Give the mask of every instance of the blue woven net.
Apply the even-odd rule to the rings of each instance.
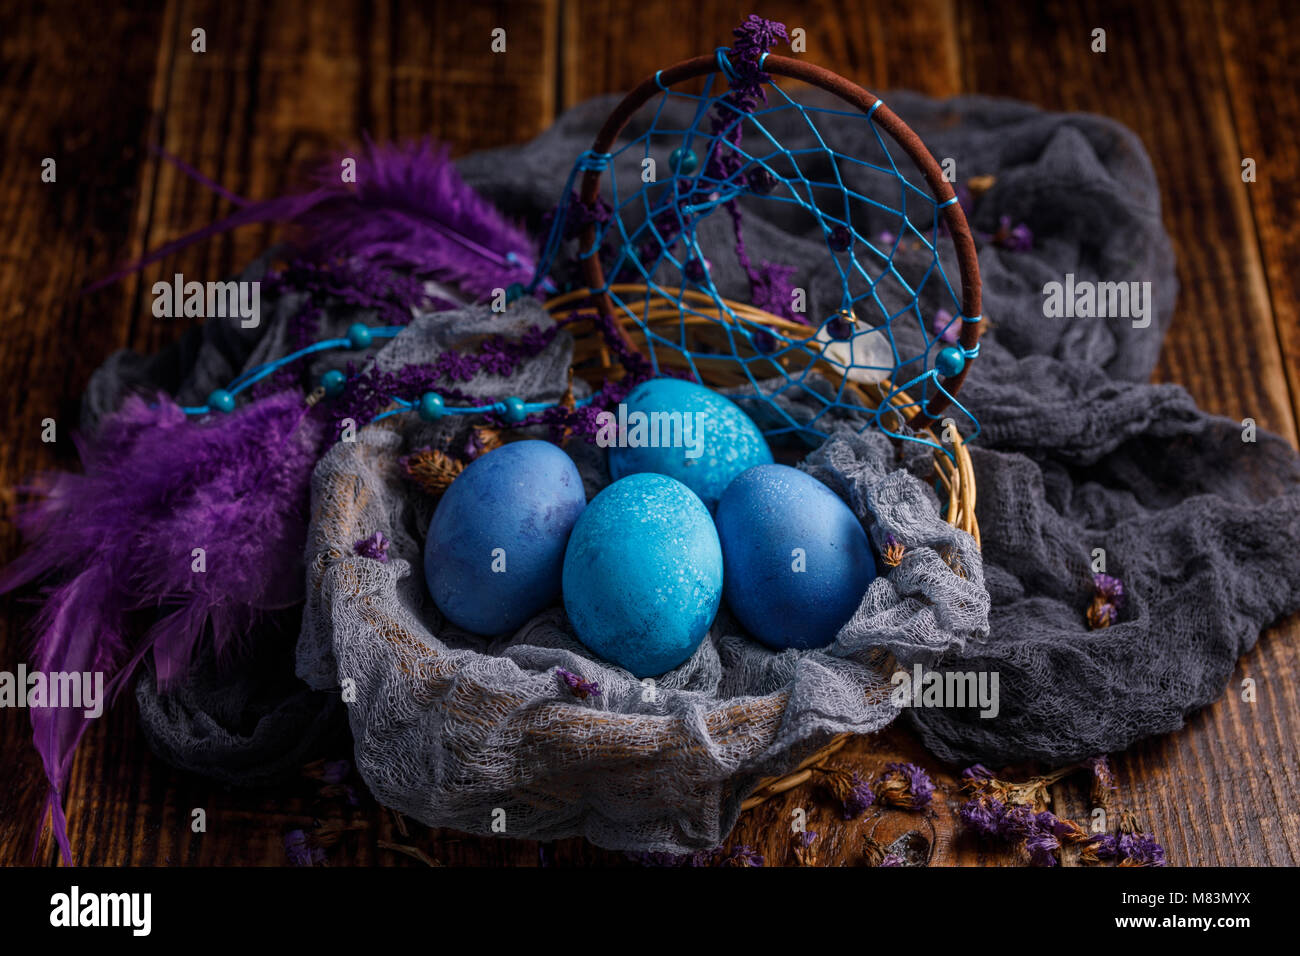
[[[760,97],[737,96],[725,49],[718,51],[719,70],[695,82],[698,91],[665,87],[633,116],[611,153],[584,152],[575,162],[540,261],[538,281],[549,272],[577,218],[596,224],[595,242],[576,249],[577,260],[599,254],[605,278],[602,288],[658,373],[685,374],[709,384],[719,369],[735,370],[765,404],[764,429],[769,435],[797,432],[823,437],[839,414],[899,438],[944,447],[905,424],[913,409],[952,418],[968,440],[979,426],[943,384],[979,352],[957,343],[963,317],[954,255],[946,272],[940,253],[952,251],[941,208],[915,163],[871,120],[878,105],[866,114],[838,100],[827,106],[801,104],[766,75]],[[823,238],[827,267],[805,276],[786,264],[750,262],[741,229],[746,213],[754,212],[796,235]],[[749,280],[750,300],[742,305],[724,298],[714,283],[720,249],[718,219],[726,226],[730,251]],[[581,206],[572,190],[581,172],[603,170],[598,203]],[[794,416],[781,396],[789,396],[814,413]],[[781,138],[808,145],[786,147]]]

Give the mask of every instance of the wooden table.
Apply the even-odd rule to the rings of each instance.
[[[841,5],[875,12],[844,16],[829,2],[523,0],[515,3],[177,0],[109,12],[110,4],[0,3],[0,251],[0,399],[6,440],[0,447],[0,562],[17,553],[11,484],[39,469],[76,462],[68,436],[88,374],[115,348],[157,349],[180,335],[184,320],[153,320],[145,297],[153,281],[174,272],[214,277],[233,273],[274,238],[271,229],[252,228],[197,246],[91,297],[77,291],[114,266],[223,215],[228,205],[149,152],[155,143],[243,196],[264,197],[293,186],[297,164],[367,132],[380,139],[433,133],[465,151],[523,141],[542,130],[563,107],[595,93],[623,90],[655,68],[721,44],[751,9],[807,30],[807,56],[878,91],[906,87],[941,97],[968,91],[1017,97],[1051,108],[1106,113],[1138,131],[1154,162],[1178,259],[1181,297],[1156,378],[1185,384],[1203,407],[1235,419],[1251,418],[1295,443],[1300,400],[1300,102],[1294,72],[1300,51],[1287,0],[1119,3],[1057,0],[1039,5],[932,0]],[[230,791],[166,767],[147,751],[127,700],[88,733],[73,768],[67,810],[81,863],[281,864],[284,832],[322,822],[340,829],[330,863],[421,864],[388,844],[414,846],[443,864],[622,862],[624,858],[573,840],[549,847],[408,827],[363,797],[360,807],[324,795],[310,778],[270,794]],[[1300,624],[1293,618],[1270,630],[1241,662],[1224,699],[1191,718],[1181,732],[1140,744],[1114,760],[1122,800],[1164,843],[1178,864],[1295,864],[1299,861]],[[843,825],[816,791],[801,787],[745,815],[732,840],[753,845],[772,863],[791,862],[788,822],[795,807],[806,807],[825,863],[859,864],[867,827],[883,838],[919,826],[906,813]],[[30,860],[45,786],[24,712],[0,713],[0,864]],[[872,770],[889,759],[913,759],[930,769],[943,790],[934,819],[934,864],[1010,864],[1019,859],[955,831],[953,778],[902,728],[845,747],[835,763]],[[0,605],[0,668],[15,668],[29,605],[9,598]],[[1087,792],[1073,780],[1054,788],[1058,809],[1085,817]],[[38,423],[56,417],[65,440],[43,445]],[[1245,703],[1236,689],[1245,676],[1257,682],[1257,702]],[[507,30],[507,53],[489,53],[490,32]],[[207,811],[208,833],[190,833],[193,808]],[[57,184],[40,182],[44,157],[57,160]],[[1092,30],[1106,29],[1107,53],[1090,52]],[[35,860],[53,863],[58,856],[47,834]],[[1244,158],[1256,160],[1257,182],[1242,183]],[[192,50],[195,28],[206,30],[206,53]]]

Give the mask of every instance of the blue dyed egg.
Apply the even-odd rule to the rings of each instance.
[[[609,465],[611,476],[616,480],[632,474],[651,472],[672,476],[696,493],[711,513],[731,480],[748,468],[774,461],[761,431],[739,406],[700,384],[677,379],[661,378],[648,381],[633,389],[617,412],[617,443],[610,446]],[[598,431],[597,440],[604,445],[613,429],[608,427],[605,439]]]
[[[425,577],[435,604],[453,624],[468,631],[486,636],[513,631],[559,597],[564,554],[569,535],[586,503],[582,481],[574,463],[559,447],[543,441],[520,441],[502,446],[476,459],[452,482],[440,500],[430,524],[425,549]]]
[[[784,465],[772,464],[751,468],[738,477],[722,496],[715,517],[725,563],[725,596],[734,614],[754,637],[775,649],[826,647],[855,611],[877,572],[868,539],[857,517],[833,491],[806,473]]]
[[[710,628],[721,600],[723,581],[722,551],[711,517],[699,498],[683,484],[662,474],[631,475],[608,486],[593,499],[575,525],[566,552],[563,571],[564,605],[576,635],[591,651],[640,677],[661,675],[689,659]]]

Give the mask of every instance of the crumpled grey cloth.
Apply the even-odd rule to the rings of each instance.
[[[980,257],[989,330],[960,398],[981,422],[973,447],[983,548],[966,580],[986,594],[987,627],[977,613],[914,631],[894,620],[919,618],[905,604],[920,582],[873,602],[896,578],[879,579],[829,660],[877,651],[944,671],[998,671],[1001,697],[998,717],[985,720],[972,711],[909,709],[905,712],[930,749],[946,760],[1004,762],[1035,758],[1055,763],[1124,748],[1137,738],[1176,729],[1187,714],[1220,696],[1235,663],[1270,622],[1300,607],[1300,465],[1292,448],[1274,435],[1243,443],[1240,424],[1205,414],[1176,385],[1147,385],[1178,291],[1170,243],[1161,225],[1157,185],[1149,162],[1133,133],[1102,117],[1047,113],[1016,102],[969,97],[939,102],[903,92],[885,96],[937,156],[955,156],[961,176],[994,175],[997,183],[979,200],[971,220],[977,232],[992,233],[1002,214],[1028,223],[1036,235],[1032,250],[1016,253],[984,242]],[[725,832],[753,775],[779,769],[814,741],[795,734],[796,745],[766,764],[760,753],[725,754],[710,766],[738,772],[731,789],[689,795],[712,803],[713,814],[673,820],[648,805],[647,791],[629,790],[619,811],[604,797],[563,809],[552,791],[564,776],[546,775],[545,749],[531,749],[500,778],[500,800],[510,800],[516,779],[529,782],[512,797],[555,812],[535,825],[535,834],[586,832],[598,842],[660,849],[702,846]],[[469,156],[460,165],[468,182],[534,229],[557,199],[574,156],[588,147],[616,97],[576,106],[530,144]],[[276,352],[210,327],[158,360],[115,359],[91,385],[96,407],[111,407],[123,381],[161,381],[199,397],[245,364]],[[838,436],[804,464],[884,529],[888,527],[886,456],[879,436]],[[1046,319],[1041,288],[1068,273],[1081,280],[1150,280],[1157,307],[1148,329],[1115,319]],[[417,561],[424,512],[389,513],[397,559],[385,566],[344,555],[326,574],[350,574],[363,589],[392,588],[421,621],[430,621]],[[745,218],[750,257],[796,266],[815,283],[826,252],[819,236],[755,212]],[[432,809],[467,830],[484,832],[484,822],[465,806],[420,806],[419,788],[437,749],[412,766],[410,755],[366,776],[376,793],[420,817]],[[1128,601],[1111,628],[1090,631],[1085,622],[1095,548],[1105,549],[1107,572],[1124,580]],[[345,665],[312,629],[313,615],[346,613],[345,601],[310,608],[299,649],[299,670],[316,687],[338,678]],[[416,437],[370,428],[356,445],[332,450],[325,463],[370,448],[375,482],[393,483],[391,459]],[[774,655],[764,671],[768,689],[825,679],[807,660]],[[537,640],[569,668],[585,674],[590,661],[552,618]],[[392,726],[351,709],[358,750],[381,759]],[[447,728],[425,713],[403,712],[397,731],[424,733],[434,747]],[[712,272],[724,295],[746,297],[744,277],[720,256]],[[183,731],[161,715],[153,732],[176,738],[168,757],[184,764]],[[807,142],[808,132],[794,125],[776,132],[790,149]],[[519,665],[504,653],[490,679],[514,679]],[[724,674],[735,641],[710,642]],[[535,700],[562,700],[563,691],[530,683]],[[330,330],[354,319],[342,306],[326,315]],[[907,531],[942,537],[940,521]],[[406,693],[397,676],[381,693]],[[716,694],[738,689],[723,676]],[[638,817],[620,830],[619,812]],[[724,614],[716,630],[734,635]],[[1195,321],[1193,303],[1179,321]]]

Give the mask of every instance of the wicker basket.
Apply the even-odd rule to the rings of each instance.
[[[556,319],[570,320],[577,340],[573,364],[580,375],[586,367],[600,377],[616,372],[606,341],[593,322],[582,325],[581,313],[596,309],[628,348],[643,349],[645,330],[661,323],[684,329],[703,353],[717,353],[720,342],[734,342],[723,327],[734,316],[770,327],[787,341],[811,343],[809,328],[747,305],[688,290],[684,295],[691,314],[686,314],[680,304],[644,287],[607,286],[599,255],[588,255],[581,261],[588,288],[554,298],[546,305]],[[970,228],[953,188],[917,134],[877,97],[843,77],[804,61],[769,54],[762,61],[762,70],[826,90],[865,113],[891,137],[915,163],[941,207],[957,257],[962,289],[961,346],[973,350],[986,327],[981,315],[981,287],[977,252]],[[883,399],[896,407],[897,433],[923,434],[935,443],[934,468],[938,482],[947,492],[946,520],[981,542],[975,515],[976,489],[969,452],[956,428],[945,429],[941,443],[932,432],[949,400],[937,395],[923,410],[905,392],[895,391],[887,380],[877,395],[842,377],[837,365],[820,358],[817,369],[836,385],[852,392],[865,407],[877,409]],[[608,153],[630,119],[661,90],[719,70],[717,55],[705,55],[679,63],[644,80],[617,105],[593,142],[592,153]],[[850,735],[839,735],[787,774],[761,780],[741,806],[745,811],[810,779],[814,770],[845,745]],[[747,383],[734,362],[693,359],[693,365],[708,384],[719,388]],[[600,192],[601,169],[586,170],[581,183],[580,200],[591,206]],[[647,305],[636,318],[616,309],[609,293],[630,293]],[[972,363],[968,362],[959,374],[944,382],[949,395],[958,392]],[[591,223],[581,238],[583,248],[593,249],[597,238],[596,225]],[[670,366],[682,357],[668,351],[659,361]]]

